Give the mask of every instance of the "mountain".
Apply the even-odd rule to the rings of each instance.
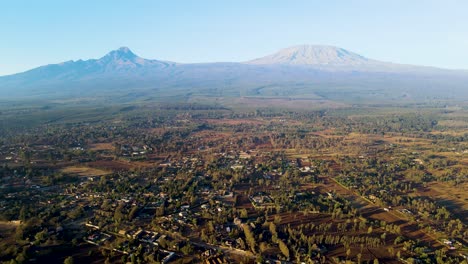
[[[173,67],[177,63],[157,60],[150,60],[142,58],[136,55],[127,47],[123,47],[112,51],[98,59],[67,61],[62,63],[46,65],[21,73],[0,77],[0,93],[5,98],[12,97],[16,99],[40,97],[54,97],[54,93],[62,97],[91,94],[93,92],[101,90],[108,90],[109,86],[118,87],[126,87],[130,90],[139,83],[160,73],[162,69]]]
[[[137,56],[128,47],[123,47],[110,52],[101,58],[87,60],[69,61],[57,64],[52,64],[36,68],[26,72],[4,77],[2,79],[30,81],[47,80],[53,80],[54,78],[65,79],[77,79],[85,77],[90,77],[98,75],[114,75],[117,73],[134,73],[143,70],[147,71],[150,70],[163,68],[175,65],[175,63],[155,60],[148,60]]]
[[[397,103],[403,101],[468,100],[468,72],[382,62],[367,58],[347,50],[330,46],[302,45],[284,49],[272,55],[242,63],[200,63],[184,64],[166,61],[144,59],[133,53],[129,48],[123,47],[113,51],[98,59],[71,61],[43,66],[21,73],[0,77],[0,101],[42,100],[59,102],[74,100],[99,100],[107,102],[162,101],[172,100],[181,101],[194,99],[262,97],[275,98],[310,98],[326,100],[367,103],[386,101]]]
[[[249,64],[273,64],[296,65],[333,65],[342,66],[359,65],[380,64],[379,62],[368,59],[362,56],[344,49],[332,46],[314,45],[302,45],[298,46],[295,46],[283,49],[273,54],[246,62]]]
[[[276,65],[312,67],[316,69],[331,71],[348,71],[371,72],[401,73],[428,74],[439,74],[443,72],[450,75],[456,73],[455,71],[436,68],[432,67],[398,64],[389,62],[385,62],[367,58],[358,54],[339,47],[322,45],[299,45],[283,49],[273,54],[245,62],[246,64],[257,65]]]
[[[134,69],[146,67],[151,68],[156,68],[167,67],[175,64],[176,63],[154,60],[149,60],[139,57],[132,52],[128,47],[122,47],[118,49],[110,52],[106,55],[98,60],[91,60],[87,61],[90,65],[94,66],[98,66],[97,68],[106,72],[123,71],[128,71]]]

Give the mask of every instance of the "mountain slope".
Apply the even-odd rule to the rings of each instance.
[[[168,68],[174,67],[177,63],[157,60],[150,60],[142,58],[136,55],[128,48],[122,47],[109,53],[98,59],[70,61],[42,66],[28,71],[7,76],[0,77],[0,97],[17,99],[26,98],[44,97],[48,98],[78,96],[86,95],[101,91],[108,91],[110,87],[119,88],[128,88],[129,91],[148,79],[149,78],[156,77]]]
[[[128,47],[122,47],[117,50],[112,51],[103,57],[96,61],[90,60],[89,63],[92,64],[94,63],[102,67],[103,71],[130,71],[134,69],[146,67],[151,68],[162,68],[170,66],[176,64],[172,62],[167,62],[155,60],[149,60],[139,57],[132,52]]]
[[[424,74],[445,74],[449,75],[462,73],[457,71],[442,69],[431,67],[400,64],[385,62],[367,58],[356,53],[338,47],[321,45],[299,45],[279,50],[278,52],[259,58],[245,62],[245,64],[256,65],[282,65],[287,66],[310,67],[317,69],[329,71],[347,71],[370,72],[401,73]]]
[[[125,47],[111,52],[99,59],[71,61],[43,66],[26,72],[0,77],[0,100],[18,101],[27,99],[32,100],[68,100],[72,98],[99,98],[106,101],[130,102],[136,100],[187,100],[194,97],[234,97],[257,96],[300,98],[304,97],[337,100],[368,102],[383,100],[427,100],[441,99],[446,100],[468,100],[468,74],[464,72],[395,64],[376,61],[339,48],[326,46],[295,46],[272,55],[245,63],[204,63],[186,64],[141,58]]]
[[[83,78],[90,78],[99,75],[113,75],[126,73],[127,74],[137,74],[143,71],[149,71],[169,67],[175,65],[175,63],[155,60],[148,60],[137,56],[126,47],[123,47],[110,52],[106,55],[99,59],[93,59],[87,60],[69,61],[57,64],[52,64],[39,67],[25,72],[3,77],[0,80],[20,81],[25,84],[29,82],[35,82],[43,80],[53,80],[54,78],[66,80],[75,80]]]
[[[297,65],[351,65],[358,65],[377,64],[378,62],[366,58],[350,51],[332,46],[310,45],[302,45],[298,46],[295,46],[283,49],[273,54],[246,62],[249,64],[274,64]]]

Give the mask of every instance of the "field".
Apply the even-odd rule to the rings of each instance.
[[[12,233],[20,224],[19,222],[5,221],[0,221],[0,235],[5,236]]]
[[[468,190],[468,183],[462,183],[458,186],[450,186],[444,183],[434,182],[436,183],[429,183],[425,190],[420,192],[420,195],[430,197],[435,200],[440,204],[446,207],[464,222],[468,222],[468,195],[466,190]]]
[[[71,167],[66,167],[61,170],[62,172],[66,174],[71,175],[82,177],[92,177],[97,176],[97,177],[110,174],[111,172],[112,171],[107,171],[105,170],[88,167],[80,166],[69,166]]]

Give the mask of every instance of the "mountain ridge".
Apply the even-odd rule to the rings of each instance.
[[[109,52],[99,59],[77,60],[70,60],[58,63],[53,63],[44,65],[21,72],[10,74],[0,76],[2,78],[32,71],[41,68],[55,65],[64,66],[75,63],[85,65],[89,68],[93,66],[86,65],[95,62],[101,65],[111,64],[110,68],[121,70],[125,68],[136,68],[144,66],[159,66],[164,67],[176,65],[184,65],[216,64],[225,63],[259,65],[274,65],[305,66],[318,67],[323,70],[333,70],[332,67],[338,67],[339,70],[355,70],[353,69],[377,71],[379,70],[392,71],[398,66],[407,69],[405,70],[419,68],[468,73],[468,70],[460,69],[449,69],[431,66],[425,66],[387,62],[371,59],[340,47],[329,45],[320,45],[302,44],[281,49],[274,53],[265,56],[242,62],[211,62],[189,63],[181,63],[170,61],[154,59],[146,59],[139,56],[132,52],[129,48],[124,46]],[[380,68],[375,69],[376,65]]]
[[[66,98],[84,96],[100,96],[111,99],[117,97],[127,101],[126,95],[131,94],[132,98],[161,97],[171,94],[174,98],[228,96],[299,96],[320,93],[323,98],[328,99],[334,91],[358,95],[363,91],[372,91],[380,97],[398,99],[400,95],[429,98],[423,91],[428,89],[434,92],[434,98],[441,98],[445,97],[456,98],[461,94],[467,94],[468,72],[389,63],[373,60],[347,50],[331,46],[320,46],[302,45],[283,49],[276,53],[247,62],[181,63],[141,58],[126,47],[111,51],[98,59],[78,60],[46,65],[24,72],[0,77],[0,98],[55,98]]]

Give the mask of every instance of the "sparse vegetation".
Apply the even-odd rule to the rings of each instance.
[[[235,262],[273,261],[312,262],[352,261],[356,263],[391,263],[401,260],[428,263],[460,263],[467,251],[467,185],[467,127],[460,123],[448,122],[456,116],[466,116],[466,108],[447,112],[444,108],[426,106],[417,112],[370,106],[321,110],[265,108],[239,110],[215,107],[165,106],[146,106],[124,107],[122,111],[87,109],[77,116],[76,109],[62,109],[51,116],[49,108],[36,112],[2,111],[0,132],[0,237],[0,261],[7,263],[24,263],[32,259],[44,262],[53,259],[62,263],[81,263],[95,261],[111,263],[156,263],[168,260],[183,263],[217,259]],[[40,119],[37,123],[28,119]]]

